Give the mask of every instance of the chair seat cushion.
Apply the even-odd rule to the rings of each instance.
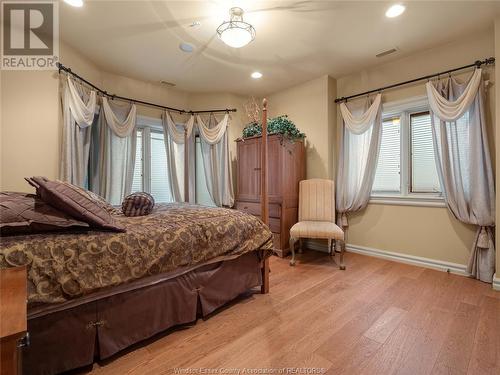
[[[294,238],[314,238],[329,239],[344,240],[344,233],[342,229],[334,223],[325,221],[301,221],[292,226],[290,230],[290,236]]]

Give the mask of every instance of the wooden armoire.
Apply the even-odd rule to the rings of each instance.
[[[268,140],[268,185],[269,207],[269,225],[273,235],[274,248],[277,255],[284,257],[289,253],[289,229],[298,221],[298,204],[299,182],[305,178],[305,149],[303,140],[290,141],[281,135],[269,135]],[[237,191],[235,208],[260,217],[261,211],[260,199],[261,137],[257,136],[237,140]]]

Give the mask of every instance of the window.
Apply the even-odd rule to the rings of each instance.
[[[141,128],[137,130],[137,135],[136,152],[134,170],[133,181],[131,191],[134,192],[138,192],[143,191],[143,157],[142,136],[143,132]]]
[[[144,118],[138,119],[137,141],[136,148],[136,156],[132,186],[132,192],[143,191],[149,192],[154,198],[156,202],[168,202],[172,201],[170,189],[169,178],[164,140],[164,136],[162,130],[151,121],[148,121]]]
[[[171,201],[171,196],[168,171],[167,168],[167,161],[164,140],[164,134],[159,132],[150,132],[151,144],[151,159],[150,166],[151,170],[150,175],[150,189],[152,194],[156,201],[161,202],[166,202]]]
[[[146,117],[138,116],[137,121],[137,134],[136,155],[132,186],[132,192],[145,191],[150,193],[158,203],[173,201],[172,195],[170,189],[169,177],[163,131],[160,120]],[[209,206],[215,206],[207,188],[200,140],[197,135],[196,140],[195,169],[195,183],[196,203]],[[184,172],[184,146],[174,144],[174,152],[176,159],[177,176],[181,185],[179,189],[183,190]]]
[[[400,142],[401,138],[400,131],[400,117],[395,117],[384,120],[382,126],[382,138],[378,161],[377,170],[372,190],[377,192],[398,193],[401,191],[401,180],[400,176],[401,156],[401,146]]]
[[[439,193],[441,190],[435,160],[432,134],[430,112],[423,112],[421,113],[414,113],[410,114],[410,137],[411,159],[411,174],[410,193]]]
[[[438,202],[442,201],[441,189],[436,168],[432,135],[431,119],[427,103],[423,99],[409,102],[384,105],[381,143],[376,173],[372,190],[372,201],[397,200],[409,202],[421,201]]]

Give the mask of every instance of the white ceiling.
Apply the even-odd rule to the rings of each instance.
[[[180,89],[196,92],[229,92],[242,94],[265,95],[325,74],[338,77],[371,65],[377,64],[451,41],[469,33],[491,28],[495,14],[500,14],[500,1],[405,1],[407,8],[403,16],[390,20],[383,15],[391,2],[365,1],[167,1],[85,1],[83,8],[74,8],[62,2],[60,17],[62,39],[88,57],[104,70],[144,80],[174,82]],[[244,19],[256,28],[256,40],[240,50],[227,47],[216,37],[215,30],[220,23],[228,19],[228,9],[236,4],[246,11]],[[181,42],[192,43],[196,49],[190,55],[177,48]],[[383,58],[375,58],[376,54],[394,47],[400,48],[398,52]],[[264,76],[261,80],[250,79],[250,73],[255,70],[262,72]],[[202,24],[196,27],[188,26],[195,20]]]

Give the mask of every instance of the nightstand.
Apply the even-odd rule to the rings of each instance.
[[[26,337],[27,331],[27,276],[25,266],[16,268],[0,269],[0,375],[12,375],[21,373],[20,358],[19,354],[21,341]]]

